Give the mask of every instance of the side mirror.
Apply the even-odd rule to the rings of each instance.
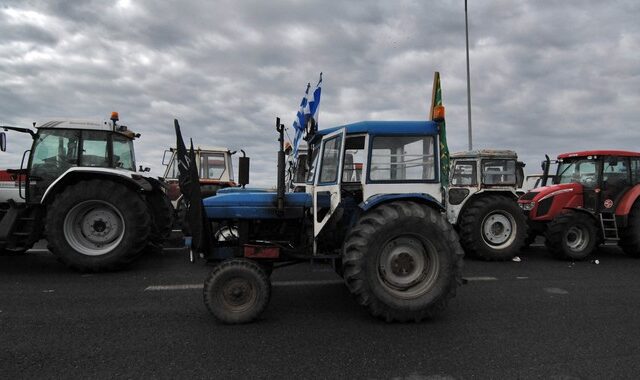
[[[163,156],[162,161],[162,165],[166,166],[168,165],[170,160],[172,156],[172,151],[170,150],[165,150]],[[168,159],[167,157],[167,153],[169,153]]]
[[[6,136],[5,132],[0,132],[0,151],[5,152],[6,150]]]

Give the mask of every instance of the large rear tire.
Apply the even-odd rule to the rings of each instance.
[[[348,288],[359,304],[367,308],[372,315],[388,321],[419,321],[426,318],[431,318],[445,309],[448,299],[454,296],[458,285],[462,282],[461,276],[463,253],[456,234],[452,227],[439,212],[424,205],[413,202],[398,201],[382,205],[366,212],[349,232],[344,245],[343,254],[344,279]]]
[[[626,254],[633,257],[640,258],[640,202],[636,201],[631,210],[628,216],[628,224],[626,228],[622,229],[621,234],[620,246]]]
[[[510,260],[520,252],[527,236],[527,221],[524,214],[514,199],[501,195],[487,195],[473,200],[471,204],[467,206],[460,218],[459,228],[462,247],[467,253],[475,257],[486,260],[499,261]]]
[[[58,194],[48,209],[46,220],[46,234],[49,249],[66,265],[78,270],[92,272],[115,270],[129,263],[138,257],[147,243],[150,231],[151,219],[146,203],[136,192],[117,182],[106,180],[88,180],[79,182],[66,188]]]
[[[587,215],[580,212],[570,211],[559,215],[549,223],[545,236],[546,240],[545,243],[550,252],[557,258],[565,260],[571,260],[578,261],[586,259],[594,250],[598,241],[598,237],[597,230],[594,219]]]
[[[260,265],[253,261],[245,259],[229,259],[215,266],[204,285],[204,302],[209,311],[221,322],[229,324],[238,324],[252,322],[265,310],[270,298],[271,286],[266,272]]]

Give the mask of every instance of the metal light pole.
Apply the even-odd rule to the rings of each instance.
[[[465,21],[466,43],[466,59],[467,81],[467,95],[468,117],[468,141],[469,151],[473,150],[472,149],[472,128],[471,113],[471,109],[470,80],[469,57],[469,45],[468,28],[467,5],[467,0],[465,0]]]

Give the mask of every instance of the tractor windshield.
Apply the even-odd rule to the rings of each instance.
[[[583,158],[581,159],[576,159],[566,160],[566,159],[559,164],[557,174],[555,178],[555,184],[574,183],[579,183],[588,187],[593,187],[597,184],[597,180],[599,161]]]

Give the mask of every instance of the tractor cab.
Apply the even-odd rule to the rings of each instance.
[[[21,169],[7,170],[17,175],[19,180],[19,197],[30,203],[39,203],[51,185],[72,168],[90,168],[97,170],[104,168],[135,172],[136,168],[133,140],[140,135],[131,131],[125,126],[116,124],[118,117],[117,113],[112,113],[111,123],[106,122],[102,123],[84,120],[57,120],[44,123],[36,127],[36,132],[30,129],[9,127],[4,128],[31,134],[33,141],[31,149],[24,152]]]
[[[396,198],[414,198],[432,202],[440,208],[440,189],[437,147],[438,131],[436,122],[412,122],[408,121],[378,122],[367,121],[319,131],[311,142],[312,158],[306,182],[306,191],[313,196],[314,204],[321,204],[321,199],[330,199],[326,204],[328,208],[315,208],[314,236],[318,236],[339,205],[351,212],[358,210],[366,210],[380,203]]]
[[[640,170],[640,153],[617,151],[586,151],[558,155],[557,170],[552,179],[552,184],[535,189],[521,197],[519,202],[522,208],[527,211],[532,220],[544,221],[553,219],[557,213],[566,208],[579,208],[594,213],[615,211],[625,193],[638,182],[638,170]]]
[[[199,177],[201,192],[203,198],[215,195],[221,189],[236,186],[232,162],[232,158],[233,152],[226,148],[216,147],[198,147],[194,149]],[[179,177],[177,148],[170,148],[164,152],[162,164],[167,166],[163,177],[168,186],[167,194],[176,208],[178,205],[178,201],[181,196],[178,179]]]

